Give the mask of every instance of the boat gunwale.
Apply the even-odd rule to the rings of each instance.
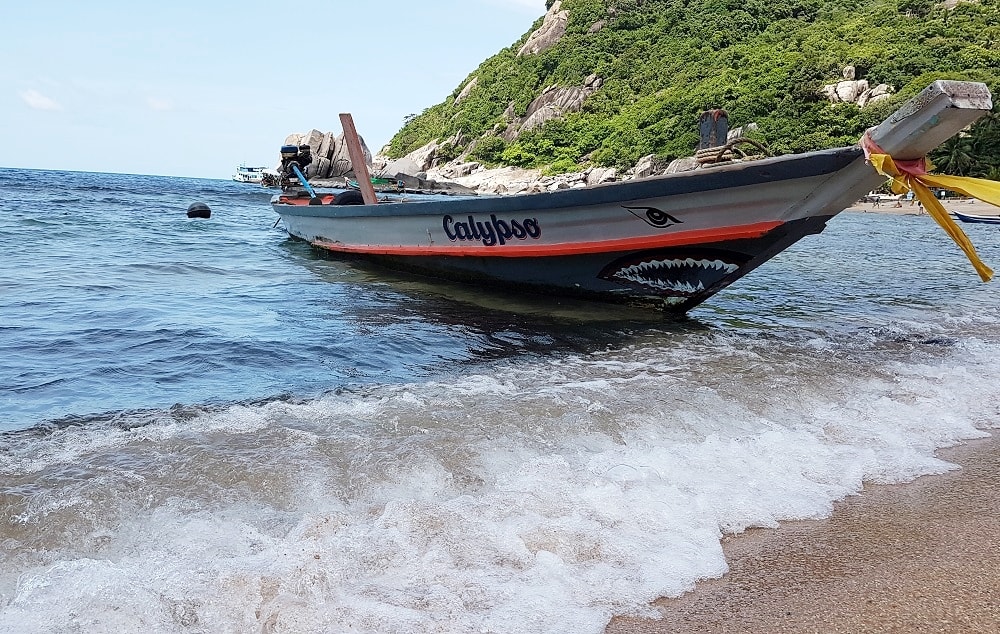
[[[534,194],[477,196],[450,196],[429,200],[389,201],[373,205],[310,205],[306,197],[298,203],[290,203],[279,194],[271,199],[272,208],[280,215],[340,218],[438,215],[451,212],[467,214],[502,213],[537,211],[554,211],[661,198],[821,176],[838,172],[863,156],[861,147],[851,146],[805,153],[785,155],[706,169]]]

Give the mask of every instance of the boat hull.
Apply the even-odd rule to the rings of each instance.
[[[513,258],[449,256],[425,257],[361,254],[341,254],[387,268],[476,285],[481,288],[580,298],[684,312],[701,303],[806,235],[822,232],[828,217],[817,217],[784,224],[755,238],[700,242],[682,246],[633,251],[629,250],[562,256],[530,256]]]
[[[376,206],[309,204],[306,198],[274,197],[272,204],[290,234],[338,255],[362,259],[385,267],[453,280],[534,292],[650,306],[682,312],[696,306],[803,237],[823,230],[826,221],[880,180],[865,164],[859,148],[842,149],[581,189],[520,196],[472,197],[443,197],[417,202],[384,202]],[[854,187],[843,187],[844,172],[856,171]]]
[[[959,220],[966,223],[979,224],[1000,224],[1000,216],[992,215],[994,216],[984,215],[965,214],[958,212],[952,212]]]

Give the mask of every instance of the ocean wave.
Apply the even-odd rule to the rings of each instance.
[[[849,364],[821,358],[810,372],[805,355],[711,334],[703,354],[690,355],[663,339],[600,352],[497,364],[491,371],[417,383],[360,386],[306,401],[284,400],[220,407],[120,413],[100,424],[68,425],[44,436],[14,441],[0,457],[0,472],[18,487],[8,506],[18,521],[19,556],[4,563],[19,581],[0,583],[0,596],[10,597],[0,614],[0,623],[23,624],[30,617],[55,630],[65,623],[66,606],[104,616],[107,608],[93,603],[94,589],[117,596],[115,618],[127,626],[149,618],[161,631],[175,629],[173,605],[185,605],[205,627],[246,629],[266,621],[301,630],[378,621],[380,630],[429,631],[444,613],[452,630],[539,632],[564,631],[600,633],[611,614],[646,614],[650,600],[682,594],[697,581],[725,573],[720,538],[753,527],[773,527],[783,520],[825,517],[836,500],[858,492],[865,482],[902,482],[955,468],[935,456],[935,449],[973,438],[997,425],[995,405],[973,397],[1000,378],[995,345],[949,346],[938,356],[857,352]],[[213,562],[213,574],[195,574],[205,561]],[[43,475],[46,496],[33,494]],[[55,559],[38,566],[40,551]],[[148,604],[147,594],[170,599]],[[57,596],[61,610],[47,610]]]

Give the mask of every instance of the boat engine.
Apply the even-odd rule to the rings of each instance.
[[[293,169],[293,166],[298,168],[304,177],[306,168],[312,161],[311,149],[309,145],[282,145],[280,151],[281,158],[280,169],[280,185],[283,190],[287,189],[294,184],[301,184]]]

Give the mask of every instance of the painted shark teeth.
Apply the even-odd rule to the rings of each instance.
[[[739,266],[719,259],[703,259],[686,258],[682,259],[664,259],[648,260],[623,267],[614,273],[614,277],[634,284],[638,284],[657,291],[689,296],[705,291],[705,284],[700,274],[683,276],[695,279],[688,281],[679,279],[678,273],[689,273],[693,271],[708,274],[704,277],[709,279],[709,283],[713,283],[725,276],[738,270]]]

